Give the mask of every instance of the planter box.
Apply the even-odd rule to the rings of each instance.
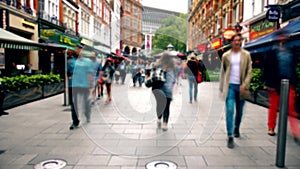
[[[61,83],[56,83],[44,86],[43,87],[43,97],[46,97],[60,93],[64,91],[64,84],[63,82]]]
[[[247,98],[246,100],[252,103],[256,103],[256,100],[257,92],[251,92],[251,94],[250,98]]]
[[[257,104],[265,107],[268,107],[269,103],[268,98],[268,91],[264,90],[259,90],[257,91],[256,102]]]
[[[32,87],[34,88],[24,89],[20,91],[6,92],[3,104],[3,109],[12,108],[10,107],[15,107],[15,106],[30,102],[42,98],[42,88],[40,87]]]

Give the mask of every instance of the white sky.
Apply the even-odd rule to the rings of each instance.
[[[187,13],[188,4],[188,0],[142,0],[142,4],[145,6],[156,8],[162,9],[170,11],[180,12],[183,13]]]

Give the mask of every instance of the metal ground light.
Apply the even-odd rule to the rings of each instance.
[[[52,160],[48,160],[41,162],[40,163],[35,165],[34,168],[35,169],[60,169],[64,168],[67,164],[67,162],[63,160],[59,159],[50,159]]]
[[[153,161],[146,164],[146,169],[177,169],[177,164],[173,162],[169,161]]]

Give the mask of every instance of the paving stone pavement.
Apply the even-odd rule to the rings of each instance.
[[[267,135],[267,109],[248,102],[246,104],[241,130],[241,137],[235,140],[236,146],[233,150],[226,147],[226,138],[224,103],[220,98],[218,92],[218,82],[204,82],[199,85],[198,102],[189,103],[187,81],[183,80],[181,85],[176,85],[174,91],[174,98],[171,104],[171,112],[168,132],[157,128],[154,98],[150,89],[143,87],[134,87],[129,83],[124,85],[118,84],[113,84],[113,103],[104,105],[105,96],[96,102],[92,109],[91,122],[86,124],[84,116],[80,113],[81,124],[80,128],[70,131],[71,117],[69,106],[63,106],[63,94],[62,94],[7,110],[11,115],[0,117],[0,150],[4,151],[0,156],[0,169],[33,169],[35,165],[42,161],[52,159],[62,159],[68,162],[64,169],[144,169],[147,163],[156,160],[168,160],[176,163],[179,169],[269,169],[275,169],[277,136],[271,137]],[[288,128],[285,165],[288,169],[300,169],[300,146],[295,144]]]

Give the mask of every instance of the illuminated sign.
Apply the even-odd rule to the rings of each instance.
[[[266,19],[271,22],[277,22],[279,20],[280,16],[280,11],[277,9],[269,9],[266,14]]]
[[[82,38],[81,43],[89,46],[93,46],[93,41],[87,40],[89,39]]]
[[[201,53],[205,53],[206,52],[207,44],[199,44],[197,47],[198,51]]]
[[[226,40],[230,40],[233,35],[236,34],[236,31],[232,29],[228,29],[224,31],[223,36]]]
[[[34,29],[35,28],[35,24],[27,21],[24,19],[22,20],[22,24],[24,27],[28,27]]]
[[[66,44],[70,46],[77,46],[75,45],[80,44],[80,40],[78,39],[73,38],[63,34],[63,33],[60,32],[53,29],[42,29],[41,32],[41,38],[47,39],[57,43],[61,43]],[[87,41],[84,42],[88,43]],[[93,46],[92,44],[91,46]]]
[[[221,38],[216,39],[212,40],[211,44],[211,48],[214,49],[216,49],[222,46],[222,43]]]
[[[276,29],[277,31],[277,23],[268,21],[269,20],[263,19],[265,20],[261,20],[251,25],[250,26],[250,40],[256,39],[257,38],[268,34],[275,31]]]

